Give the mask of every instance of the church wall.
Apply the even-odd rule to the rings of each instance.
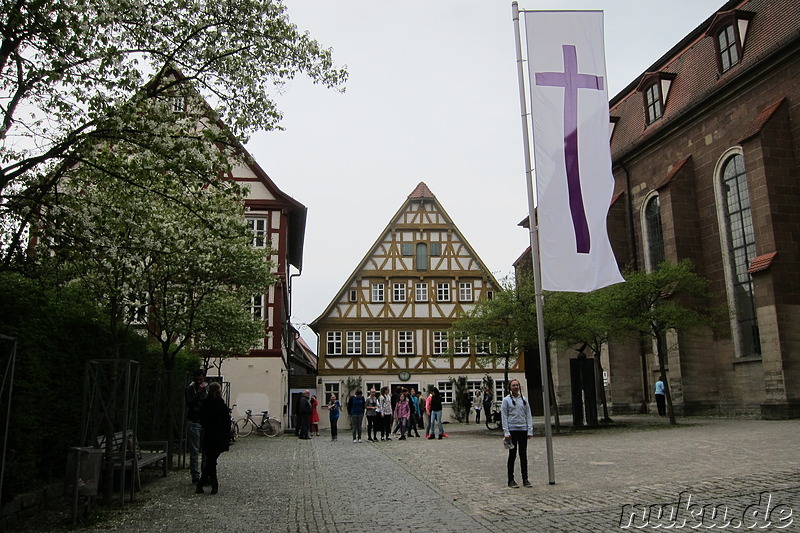
[[[800,145],[800,61],[796,53],[788,53],[773,65],[757,74],[742,74],[742,78],[663,128],[663,132],[621,159],[615,156],[616,194],[625,193],[629,178],[633,211],[632,222],[637,240],[634,249],[639,266],[645,265],[640,214],[646,195],[658,187],[661,195],[666,254],[670,260],[693,259],[698,273],[709,278],[712,306],[727,306],[726,287],[714,184],[716,164],[726,150],[740,145],[743,149],[755,229],[756,255],[779,252],[767,270],[753,273],[758,318],[763,350],[762,358],[737,358],[726,319],[717,333],[680,334],[680,369],[669,368],[671,381],[679,369],[683,405],[677,407],[689,413],[709,413],[762,415],[762,405],[799,416],[800,384],[800,277],[796,276],[800,265],[800,210],[796,209],[800,192],[797,151]],[[615,405],[627,408],[641,399],[641,375],[629,369],[636,368],[635,346],[611,346],[612,390]],[[785,97],[777,112],[762,126],[755,138],[743,139],[764,110]],[[620,254],[619,208],[612,206],[614,232],[619,262],[630,250],[629,246]],[[676,174],[670,183],[662,183],[674,166],[691,155],[690,165]],[[674,81],[672,91],[681,91],[681,73]],[[654,376],[653,358],[648,356],[649,375]]]

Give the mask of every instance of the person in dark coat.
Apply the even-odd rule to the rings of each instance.
[[[299,427],[300,429],[299,434],[299,438],[305,440],[310,439],[309,431],[311,418],[312,406],[310,400],[310,390],[306,389],[300,397],[297,410]]]
[[[207,397],[201,409],[200,416],[203,432],[203,451],[204,463],[201,477],[196,486],[196,493],[203,493],[203,486],[211,484],[211,494],[218,494],[217,460],[222,453],[229,450],[230,424],[231,426],[229,409],[221,395],[221,387],[219,383],[211,383],[208,387]]]

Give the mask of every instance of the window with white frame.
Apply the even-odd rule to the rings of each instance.
[[[382,352],[381,348],[382,346],[382,336],[380,331],[366,331],[366,355],[380,355]]]
[[[342,331],[328,331],[327,334],[327,355],[342,355]]]
[[[374,389],[377,393],[381,390],[382,386],[382,382],[365,382],[365,395],[368,395],[370,390]]]
[[[467,389],[470,396],[471,400],[474,400],[474,395],[475,391],[482,391],[483,385],[482,380],[467,380]]]
[[[343,402],[340,396],[340,382],[328,382],[324,384],[325,405],[329,404],[331,399],[331,395],[335,394],[341,405],[345,405],[347,402]]]
[[[362,331],[348,331],[346,334],[346,350],[347,355],[360,355],[362,352]]]
[[[266,248],[268,245],[268,222],[267,218],[248,218],[247,220],[248,226],[253,234],[252,246],[256,248]]]
[[[415,301],[420,302],[428,302],[428,282],[422,282],[420,283],[416,283],[415,288]]]
[[[491,345],[489,340],[483,339],[478,339],[476,342],[476,354],[481,355],[487,355],[491,353]]]
[[[384,302],[385,300],[384,287],[384,283],[373,283],[372,286],[372,295],[371,302]]]
[[[447,354],[449,346],[448,345],[448,340],[447,331],[433,331],[433,354],[438,355]]]
[[[356,302],[358,299],[358,291],[353,289],[349,290],[349,301],[352,302]]]
[[[473,302],[473,287],[471,282],[459,282],[459,302]]]
[[[413,331],[398,331],[398,355],[412,355],[414,352]]]
[[[406,302],[406,283],[393,283],[393,302]]]
[[[442,397],[442,403],[447,404],[451,404],[453,401],[454,393],[453,388],[453,384],[448,381],[437,381],[437,387]]]
[[[180,95],[174,95],[170,97],[172,112],[174,113],[183,114],[186,110],[186,104],[184,96]]]
[[[413,243],[402,243],[402,255],[405,256],[412,256],[413,254]]]
[[[499,380],[495,380],[494,386],[495,388],[495,402],[501,405],[503,399],[506,395],[505,387],[505,383]]]
[[[265,298],[264,295],[256,295],[251,297],[249,309],[251,315],[254,320],[262,320],[264,317],[264,302]]]
[[[469,342],[469,337],[464,335],[454,337],[454,353],[457,355],[469,355],[470,351]]]
[[[437,283],[437,301],[442,302],[449,302],[451,298],[450,297],[450,285],[448,281],[444,283]]]

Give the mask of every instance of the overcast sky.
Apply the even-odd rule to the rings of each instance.
[[[250,138],[247,148],[280,189],[308,207],[302,275],[293,279],[293,322],[313,349],[317,349],[316,335],[305,325],[319,317],[417,184],[424,180],[478,255],[499,280],[512,272],[512,265],[529,244],[529,233],[516,225],[527,215],[527,206],[514,35],[510,0],[285,0],[291,20],[327,48],[333,48],[335,63],[348,66],[349,78],[344,95],[298,78],[276,98],[284,114],[283,131],[257,133]],[[609,96],[613,97],[722,5],[724,0],[673,0],[665,2],[634,0],[578,1],[519,0],[520,9],[604,10]]]

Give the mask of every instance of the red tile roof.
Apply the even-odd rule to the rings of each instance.
[[[420,182],[414,190],[408,197],[414,199],[429,198],[435,198],[435,197],[428,187],[424,182]]]
[[[736,80],[742,75],[797,39],[797,29],[800,25],[800,2],[796,0],[729,0],[719,11],[744,10],[755,13],[749,23],[740,63],[721,75],[718,70],[714,40],[705,34],[717,15],[713,14],[610,101],[610,116],[619,117],[611,140],[612,156],[615,160],[657,135],[674,121]],[[668,72],[677,75],[671,85],[669,97],[664,108],[662,117],[650,125],[646,125],[642,93],[637,88],[643,77],[653,72]]]
[[[765,109],[761,111],[751,125],[747,132],[739,142],[742,143],[751,138],[759,134],[762,129],[784,101],[785,97],[777,102]]]
[[[765,270],[771,265],[775,258],[778,252],[773,252],[771,253],[765,254],[755,257],[752,261],[747,272],[751,274]]]
[[[665,178],[665,179],[656,186],[655,189],[658,190],[670,183],[675,176],[684,166],[691,159],[691,155],[690,155],[677,164],[669,174]]]

